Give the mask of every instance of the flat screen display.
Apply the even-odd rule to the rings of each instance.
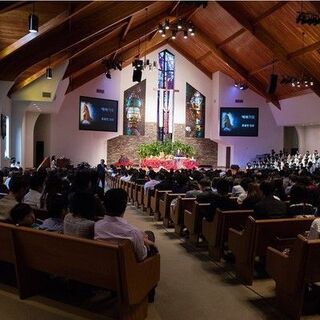
[[[118,101],[97,98],[87,97],[81,96],[79,106],[79,129],[81,130],[102,131],[117,132],[118,120]]]
[[[258,136],[258,130],[259,108],[220,108],[220,136]]]

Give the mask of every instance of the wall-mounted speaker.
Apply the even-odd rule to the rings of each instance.
[[[142,75],[142,71],[140,70],[133,69],[135,70],[133,70],[133,74],[132,81],[135,82],[141,82]]]
[[[276,90],[278,78],[278,75],[274,74],[272,74],[271,73],[269,82],[266,92],[269,94],[274,94]]]

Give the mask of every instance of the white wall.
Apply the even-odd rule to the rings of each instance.
[[[265,101],[265,99],[249,89],[242,91],[234,87],[234,81],[224,74],[219,72],[219,107],[259,107],[259,130],[258,137],[219,137],[219,109],[214,110],[214,118],[210,121],[212,126],[212,134],[211,138],[219,141],[226,146],[231,146],[231,163],[240,165],[241,167],[245,167],[246,163],[252,158],[259,154],[270,152],[271,149],[279,150],[283,148],[283,127],[278,126],[271,112],[271,108],[276,108],[273,106],[269,106]],[[218,157],[218,164],[223,165],[223,159]],[[235,99],[242,99],[244,103],[235,103]],[[216,103],[214,108],[217,108]]]
[[[320,124],[320,98],[314,93],[308,94],[283,100],[281,100],[281,111],[277,108],[273,108],[271,109],[275,119],[278,125],[287,126],[306,126]]]
[[[119,100],[120,84],[120,71],[113,71],[111,80],[107,79],[104,74],[96,78],[65,96],[58,114],[51,114],[51,155],[62,156],[70,158],[73,163],[77,164],[83,161],[87,161],[92,165],[98,164],[101,158],[106,158],[107,144],[107,140],[118,135],[120,133],[91,131],[79,131],[79,100],[80,96],[84,96],[115,100]],[[122,116],[121,108],[119,105],[119,113],[118,132],[120,128]],[[97,89],[104,89],[104,93],[102,94],[96,92]]]

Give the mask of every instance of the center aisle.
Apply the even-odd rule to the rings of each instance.
[[[176,237],[172,229],[165,230],[161,222],[154,222],[152,216],[147,216],[135,207],[128,205],[125,215],[125,219],[142,230],[150,230],[154,232],[161,257],[161,273],[160,282],[157,288],[155,302],[154,304],[149,304],[149,311],[148,320],[190,320],[220,319],[227,320],[244,319],[248,320],[267,319],[285,319],[276,310],[260,296],[236,280],[231,273],[224,269],[221,264],[215,263],[208,258],[207,252],[196,249],[186,244],[183,240]]]

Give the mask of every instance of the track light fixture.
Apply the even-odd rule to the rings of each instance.
[[[320,23],[320,17],[318,13],[306,12],[301,12],[303,11],[299,12],[298,11],[298,15],[296,19],[296,23],[298,24],[319,25]]]
[[[189,20],[189,22],[180,18],[178,21],[172,23],[167,19],[166,19],[164,24],[160,24],[158,28],[158,32],[160,33],[162,37],[166,37],[167,34],[166,31],[171,31],[171,35],[170,36],[172,40],[176,39],[178,33],[181,32],[183,33],[183,37],[184,39],[188,39],[188,35],[195,36],[195,28]]]
[[[287,75],[283,76],[283,77],[280,83],[282,84],[289,85],[293,87],[302,88],[308,88],[314,86],[314,80],[310,77],[308,77],[302,74],[301,76],[291,76]]]
[[[244,82],[242,82],[238,81],[240,82],[235,82],[234,87],[238,88],[240,90],[244,90],[248,89],[248,85]]]
[[[51,67],[48,67],[46,70],[46,79],[50,80],[50,78],[51,80],[53,76],[53,72]]]
[[[28,20],[28,28],[29,32],[33,33],[37,33],[38,31],[39,21],[38,17],[34,12],[35,4],[33,1],[33,10],[32,14],[29,15]]]

